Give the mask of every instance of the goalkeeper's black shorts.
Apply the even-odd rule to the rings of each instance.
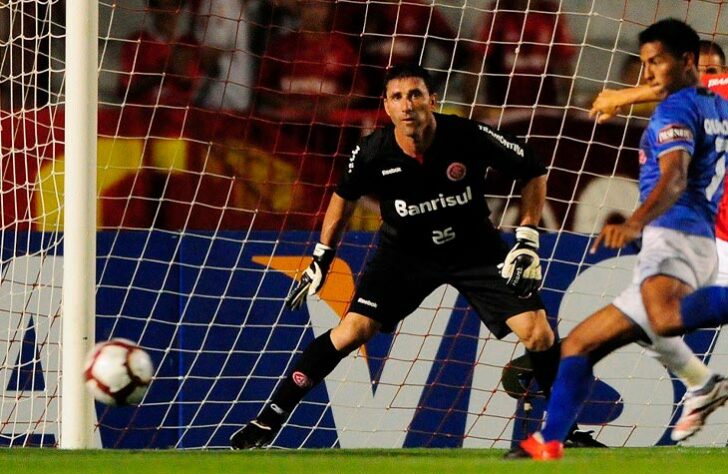
[[[511,332],[505,320],[522,313],[545,308],[537,293],[526,299],[519,298],[505,283],[494,263],[467,251],[459,253],[461,259],[433,258],[400,252],[383,245],[368,263],[360,279],[349,310],[371,318],[382,324],[381,332],[392,332],[400,321],[416,310],[425,298],[440,285],[449,284],[462,294],[494,336],[500,339]]]

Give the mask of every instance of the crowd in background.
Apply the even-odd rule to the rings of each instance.
[[[443,7],[426,0],[345,0],[145,0],[143,5],[101,5],[105,15],[112,14],[111,23],[136,23],[137,31],[108,36],[108,31],[100,31],[102,100],[123,105],[193,106],[291,120],[328,120],[343,109],[377,109],[384,72],[388,65],[406,62],[422,64],[435,75],[440,99],[468,107],[485,119],[493,109],[561,105],[587,106],[597,88],[584,94],[582,82],[575,80],[575,63],[582,47],[570,32],[570,14],[561,10],[560,3],[552,0],[491,0],[484,9],[474,8],[460,15],[476,16],[467,28],[443,14]],[[0,43],[3,52],[0,67],[0,106],[5,109],[58,103],[62,99],[63,33],[66,0],[20,1],[0,6]],[[614,63],[612,77],[624,86],[638,83],[640,67],[637,57],[621,51]]]
[[[438,9],[425,1],[343,2],[319,0],[148,0],[148,11],[143,28],[128,37],[122,47],[118,97],[123,103],[171,106],[196,105],[216,110],[251,111],[259,116],[289,121],[327,121],[344,109],[378,108],[385,68],[395,63],[419,63],[434,72],[441,95],[448,80],[458,80],[447,88],[461,102],[506,106],[556,105],[565,103],[575,50],[565,18],[558,14],[558,5],[550,1],[500,0],[497,13],[485,13],[474,39],[454,29]],[[454,70],[463,72],[457,79],[446,73]],[[186,16],[179,14],[185,10],[194,14]]]
[[[560,3],[552,0],[491,0],[486,8],[467,11],[478,16],[466,30],[426,0],[147,0],[103,6],[104,26],[127,25],[125,32],[100,31],[100,88],[99,137],[110,144],[102,159],[117,160],[108,170],[123,170],[103,180],[101,224],[106,226],[214,229],[218,228],[319,229],[323,203],[348,154],[362,134],[387,121],[381,110],[382,81],[388,65],[408,62],[421,64],[435,76],[437,93],[449,111],[494,123],[505,113],[515,112],[505,126],[508,131],[525,137],[551,167],[551,175],[564,185],[551,188],[553,216],[545,216],[547,227],[581,229],[578,216],[567,204],[590,183],[600,181],[587,176],[636,176],[636,160],[620,158],[638,142],[642,124],[603,125],[595,130],[586,113],[595,93],[575,103],[580,75],[574,72],[581,45],[573,37]],[[63,104],[63,28],[66,0],[24,0],[0,6],[0,110],[20,111],[9,118],[2,136],[3,150],[12,150],[19,169],[35,166],[21,182],[32,182],[62,151],[63,114],[54,114],[47,105]],[[17,215],[48,214],[47,206],[34,193],[6,192],[6,221],[15,222]],[[611,87],[637,85],[641,66],[635,54],[614,53],[615,71],[623,66]],[[373,229],[378,226],[377,205],[372,202],[367,211],[353,228]],[[8,190],[18,178],[3,175]],[[493,194],[507,196],[512,190],[493,188]],[[505,223],[513,209],[501,207]],[[584,108],[582,115],[571,113],[574,105]],[[619,149],[600,143],[624,143]],[[602,88],[603,79],[591,81]]]

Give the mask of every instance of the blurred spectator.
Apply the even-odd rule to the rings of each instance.
[[[60,38],[63,33],[55,30],[64,24],[65,4],[60,0],[50,0],[43,2],[32,0],[21,0],[13,2],[0,2],[0,53],[2,60],[0,67],[0,107],[5,110],[24,108],[38,108],[51,104],[51,95],[60,93],[52,86],[50,68],[52,47],[51,42],[52,38]],[[62,61],[62,57],[55,60]]]
[[[151,19],[145,28],[130,35],[121,50],[121,65],[122,73],[119,86],[118,94],[121,99],[133,104],[151,105],[190,106],[197,94],[201,79],[200,48],[193,36],[187,32],[187,25],[182,19],[181,13],[186,6],[186,0],[148,0],[149,13],[147,18]]]
[[[486,102],[491,105],[556,105],[564,103],[570,88],[572,71],[572,61],[575,51],[565,18],[558,11],[558,6],[549,0],[497,0],[491,4],[492,12],[485,18],[478,33],[473,61],[474,69],[480,73],[485,55],[485,82]],[[560,80],[557,75],[565,76]]]
[[[357,55],[345,35],[331,31],[335,3],[331,0],[279,0],[278,4],[289,11],[297,19],[298,27],[293,31],[282,27],[275,27],[261,64],[259,102],[255,105],[261,115],[278,119],[309,122],[315,120],[330,121],[332,112],[347,108],[351,101],[362,95],[363,89],[355,79],[356,66],[358,61]]]
[[[700,53],[699,57],[698,70],[701,75],[706,74],[720,74],[727,71],[725,54],[722,48],[717,44],[709,40],[700,40]]]
[[[369,96],[377,99],[373,106],[378,106],[386,68],[393,64],[419,64],[432,70],[437,90],[442,90],[442,85],[447,77],[446,73],[438,73],[437,70],[449,71],[455,49],[456,33],[442,14],[436,7],[422,0],[410,0],[403,2],[396,0],[386,0],[374,2],[366,0],[353,0],[344,2],[337,2],[334,29],[347,35],[360,52],[360,62],[359,73],[365,76],[369,85],[367,92]],[[458,66],[457,59],[454,66]]]
[[[197,103],[205,108],[242,111],[249,108],[258,66],[258,57],[262,55],[261,38],[265,32],[261,22],[261,2],[248,0],[200,0],[194,30],[196,39],[201,45],[202,62],[206,77],[199,92]]]

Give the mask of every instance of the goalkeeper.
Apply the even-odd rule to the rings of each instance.
[[[560,352],[537,291],[541,280],[538,225],[546,195],[546,169],[527,146],[485,125],[458,117],[434,113],[436,98],[429,73],[420,66],[392,66],[385,80],[384,108],[393,124],[362,139],[349,158],[348,165],[327,209],[319,242],[315,247],[313,261],[287,299],[286,305],[295,310],[303,305],[307,296],[317,293],[323,285],[337,245],[359,197],[371,194],[379,199],[382,218],[379,247],[362,276],[346,316],[339,325],[312,341],[257,418],[231,436],[231,446],[240,450],[268,445],[299,401],[351,352],[367,342],[379,331],[390,332],[438,286],[448,283],[464,295],[486,326],[499,339],[514,331],[530,355],[536,380],[543,391],[549,390],[555,376]],[[490,212],[484,196],[488,191],[485,178],[489,167],[523,183],[520,226],[516,229],[516,244],[510,251],[489,219]],[[576,432],[576,438],[596,443],[587,433]]]

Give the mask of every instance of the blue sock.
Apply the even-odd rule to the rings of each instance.
[[[681,317],[683,326],[687,331],[701,328],[708,328],[720,326],[728,323],[728,287],[716,286],[702,287],[684,298],[681,303]]]
[[[552,391],[548,406],[546,422],[541,433],[545,441],[557,440],[561,442],[565,440],[575,422],[582,405],[587,396],[592,378],[592,366],[586,356],[580,355],[566,357],[561,360],[558,373]]]

